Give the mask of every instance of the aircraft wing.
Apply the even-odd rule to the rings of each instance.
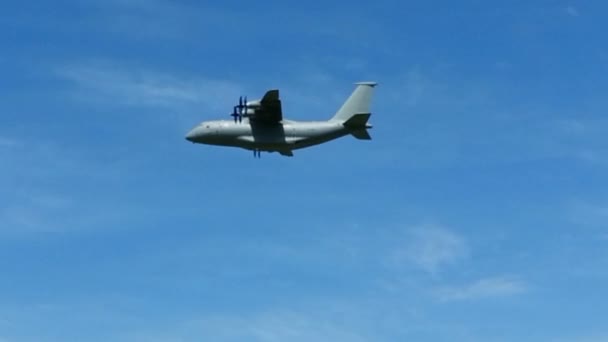
[[[274,89],[266,92],[264,96],[260,101],[260,107],[255,113],[253,120],[268,123],[278,123],[282,121],[282,110],[281,101],[279,97],[279,89]]]

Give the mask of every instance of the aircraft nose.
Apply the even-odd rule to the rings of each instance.
[[[187,133],[185,137],[186,140],[193,142],[195,142],[195,139],[197,134],[196,129],[193,129]]]

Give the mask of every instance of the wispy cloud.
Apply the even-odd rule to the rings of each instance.
[[[33,191],[28,190],[26,194],[11,196],[0,208],[0,233],[3,237],[8,236],[22,236],[34,233],[46,233],[59,232],[75,229],[74,225],[83,224],[76,218],[82,218],[78,213],[78,209],[82,209],[67,197],[55,194],[38,194]]]
[[[132,201],[117,199],[112,187],[129,178],[124,171],[131,165],[115,157],[111,162],[100,161],[85,151],[79,153],[75,147],[40,138],[36,143],[14,140],[14,147],[6,149],[0,148],[0,153],[5,163],[0,170],[0,186],[5,196],[0,197],[0,236],[26,236],[39,233],[52,233],[92,229],[96,227],[101,227],[137,216],[132,213],[142,212],[142,207]],[[100,184],[110,185],[105,187]]]
[[[580,13],[577,8],[571,5],[566,7],[564,9],[567,14],[573,17],[579,17],[580,15]]]
[[[112,340],[119,341],[183,341],[181,342],[208,340],[219,341],[254,341],[259,342],[298,341],[369,341],[369,334],[364,323],[359,321],[356,316],[348,312],[332,312],[332,308],[328,307],[324,310],[279,308],[249,312],[245,309],[242,313],[226,314],[212,314],[189,318],[185,318],[181,321],[163,327],[162,331],[158,329],[148,327],[138,330],[112,336]]]
[[[99,25],[101,29],[134,38],[155,39],[183,39],[188,36],[188,31],[211,22],[215,23],[219,19],[217,13],[212,13],[174,2],[159,0],[142,1],[136,0],[118,0],[100,1],[94,0],[93,4],[98,8],[99,18]]]
[[[106,9],[111,16],[106,16],[106,25],[114,30],[135,36],[166,37],[174,40],[185,39],[192,40],[192,32],[196,32],[196,38],[211,41],[217,38],[217,28],[221,27],[223,38],[228,42],[233,41],[237,42],[245,35],[248,41],[264,42],[293,37],[294,34],[306,38],[331,39],[332,41],[365,48],[381,48],[381,44],[373,44],[384,40],[381,34],[384,30],[383,26],[371,21],[364,25],[358,25],[358,18],[362,13],[353,7],[328,7],[322,12],[301,7],[287,17],[284,13],[289,12],[290,6],[279,3],[268,6],[261,12],[246,6],[231,7],[213,6],[202,4],[193,5],[182,2],[159,0],[146,1],[132,0],[99,1],[99,6]],[[250,22],[253,12],[257,23],[249,26],[245,34],[242,29],[242,23]],[[276,29],[277,24],[281,25],[281,30]],[[393,50],[384,48],[389,52]]]
[[[391,256],[391,260],[397,264],[412,264],[428,273],[435,274],[439,272],[443,267],[452,265],[468,257],[469,253],[469,248],[465,238],[450,230],[444,227],[433,225],[424,225],[412,229],[408,231],[406,245],[394,250]]]
[[[598,332],[596,333],[590,332],[584,334],[572,336],[564,337],[562,336],[558,338],[554,339],[554,341],[559,342],[573,342],[571,341],[580,342],[604,342],[608,341],[608,332]]]
[[[102,102],[112,105],[118,104],[133,106],[157,106],[172,107],[188,105],[197,105],[209,108],[215,108],[226,101],[233,101],[235,96],[240,93],[241,86],[229,81],[213,79],[195,79],[186,77],[182,78],[169,73],[138,69],[123,68],[102,63],[90,63],[64,66],[57,68],[56,73],[59,77],[72,83],[74,87],[73,93],[80,101],[89,101]]]
[[[600,201],[591,201],[575,200],[569,206],[569,217],[572,222],[578,225],[600,227],[604,228],[608,223],[608,203]]]
[[[17,146],[19,144],[18,140],[0,136],[0,148],[8,148]]]
[[[429,96],[429,93],[436,93],[437,89],[437,85],[426,75],[422,73],[420,69],[416,67],[407,72],[404,78],[403,87],[405,88],[399,94],[395,93],[394,96],[398,98],[400,97],[404,97],[404,102],[409,106],[413,106],[418,105],[420,101],[424,100],[424,97]]]
[[[527,284],[522,280],[516,277],[511,277],[501,276],[499,277],[491,277],[478,280],[473,283],[461,286],[448,286],[436,288],[434,292],[438,300],[443,301],[453,301],[478,299],[490,297],[502,297],[520,294],[526,292],[528,288]]]
[[[201,75],[183,74],[136,67],[132,68],[108,61],[98,62],[94,61],[64,65],[54,69],[55,76],[68,83],[67,94],[73,101],[86,102],[107,106],[121,106],[187,110],[195,108],[197,111],[206,110],[218,113],[228,113],[240,95],[246,95],[251,99],[261,97],[265,91],[271,88],[280,88],[285,116],[289,118],[306,120],[327,119],[334,113],[350,94],[354,87],[351,81],[360,81],[357,79],[346,81],[339,80],[329,71],[309,61],[305,61],[283,73],[275,71],[243,80],[234,80],[230,78],[214,78]]]
[[[0,184],[6,196],[0,199],[0,235],[17,234],[36,231],[50,231],[56,229],[55,224],[58,218],[65,218],[70,213],[69,209],[73,203],[65,196],[58,194],[54,191],[46,191],[40,181],[42,178],[57,176],[56,170],[70,170],[74,165],[73,160],[61,153],[51,143],[31,144],[11,139],[3,145],[12,147],[5,149],[0,148],[3,159],[6,163],[0,171]]]
[[[597,165],[608,165],[608,144],[603,136],[608,127],[608,120],[596,118],[594,119],[558,119],[550,122],[547,128],[547,135],[545,139],[548,147],[553,149],[557,153]]]
[[[239,53],[243,52],[238,46],[244,46],[251,51],[256,49],[267,50],[263,42],[269,42],[290,39],[295,35],[307,38],[329,39],[333,41],[361,47],[370,47],[370,42],[377,42],[384,39],[381,34],[381,28],[372,21],[364,25],[358,25],[357,20],[361,13],[352,8],[340,8],[336,10],[329,7],[322,11],[309,10],[302,8],[286,17],[289,7],[279,3],[268,6],[262,11],[257,11],[248,6],[233,7],[229,6],[221,6],[161,0],[142,1],[136,0],[115,0],[105,1],[93,0],[98,12],[98,29],[137,39],[164,39],[168,41],[198,44],[202,41]],[[250,23],[253,16],[257,19],[255,25],[249,25],[246,32],[243,31],[243,23]],[[223,36],[218,40],[218,28]],[[281,29],[277,31],[276,26],[280,25]],[[374,45],[379,48],[379,44]]]
[[[492,85],[481,79],[472,79],[454,81],[450,73],[456,71],[448,64],[438,64],[430,66],[423,66],[417,65],[386,78],[388,84],[385,91],[394,103],[422,109],[454,109],[463,107],[480,106],[490,103],[494,97]]]
[[[251,317],[244,317],[239,319],[229,318],[219,318],[204,319],[194,323],[203,332],[211,339],[230,340],[234,338],[243,338],[255,341],[343,341],[364,341],[362,334],[349,325],[340,322],[334,317],[329,317],[315,313],[309,313],[294,311],[278,311],[276,312],[267,312]],[[237,325],[242,329],[233,329]]]
[[[605,106],[603,99],[594,94],[589,95],[589,105],[580,109],[581,113],[572,113],[569,109],[556,108],[521,99],[514,102],[504,94],[496,83],[483,77],[469,76],[464,80],[457,74],[457,68],[437,64],[436,66],[417,66],[388,77],[378,96],[383,97],[378,112],[390,113],[395,111],[383,106],[388,103],[395,104],[402,115],[396,115],[391,120],[403,120],[403,126],[399,126],[399,142],[407,146],[395,151],[389,146],[385,149],[387,162],[393,162],[395,158],[402,158],[403,163],[424,167],[450,163],[508,163],[553,158],[569,159],[601,166],[608,166],[608,141],[604,137],[608,124],[602,115],[602,110]]]

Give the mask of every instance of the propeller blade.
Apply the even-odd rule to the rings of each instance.
[[[237,117],[240,118],[240,114],[237,111],[237,107],[239,106],[234,106],[233,108],[233,112],[228,115],[232,116],[234,118],[235,124],[237,121]]]
[[[239,115],[241,116],[245,113],[243,111],[244,105],[244,101],[243,96],[240,96],[239,99],[239,103],[238,107],[239,111]]]

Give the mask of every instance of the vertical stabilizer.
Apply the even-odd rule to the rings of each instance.
[[[370,113],[370,105],[373,92],[373,88],[378,84],[375,82],[360,82],[356,84],[357,86],[351,95],[337,112],[331,120],[334,121],[346,121],[354,115],[359,114]]]

